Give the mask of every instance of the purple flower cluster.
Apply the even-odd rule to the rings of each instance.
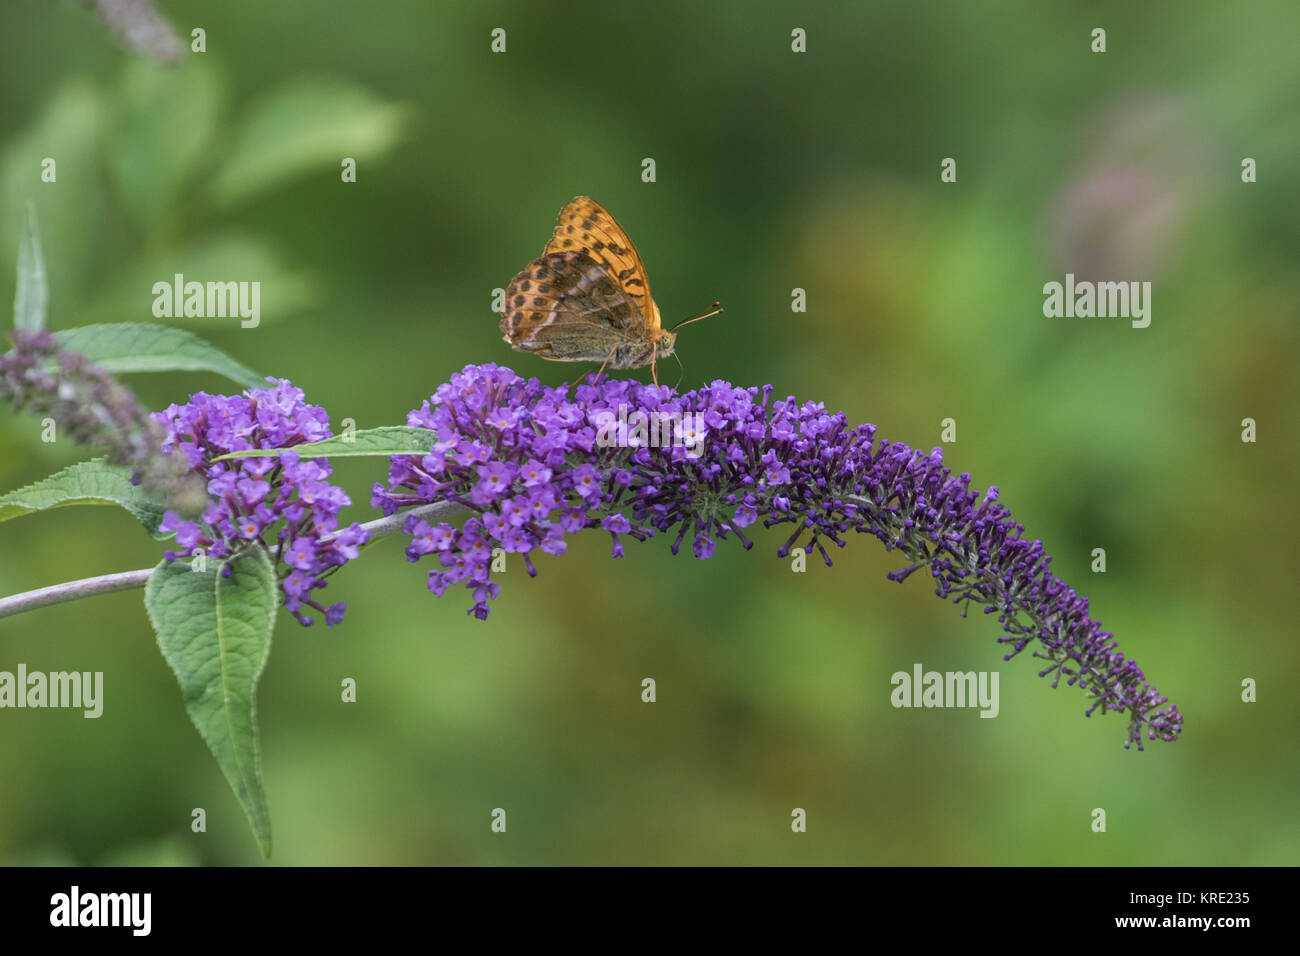
[[[205,479],[211,499],[199,522],[183,520],[173,511],[167,512],[160,529],[175,532],[180,552],[167,551],[167,560],[200,554],[220,560],[252,547],[264,547],[274,561],[286,608],[305,626],[314,623],[306,608],[321,612],[330,628],[341,620],[347,605],[338,603],[325,607],[312,598],[313,591],[326,587],[325,577],[357,555],[369,534],[357,523],[338,531],[338,511],[351,502],[343,490],[326,482],[332,471],[327,459],[301,460],[291,446],[332,437],[325,409],[304,403],[302,391],[281,378],[270,388],[249,389],[239,396],[192,395],[188,405],[172,405],[153,417],[165,430],[164,451],[178,450],[186,456],[191,468]],[[220,455],[252,449],[284,449],[279,455],[215,461]]]
[[[458,503],[473,513],[460,528],[408,518],[409,561],[433,554],[438,565],[427,576],[435,595],[460,582],[473,592],[475,616],[483,619],[500,586],[489,578],[492,551],[520,553],[533,576],[532,551],[563,554],[568,534],[599,526],[611,535],[615,557],[622,554],[623,540],[676,531],[671,547],[675,554],[688,535],[696,558],[710,558],[718,542],[733,535],[746,548],[753,546],[744,529],[757,523],[794,526],[778,555],[800,546],[831,563],[824,541],[843,548],[848,531],[871,534],[906,556],[910,564],[889,576],[899,582],[921,567],[929,567],[938,595],[997,614],[1012,658],[1037,639],[1034,656],[1049,662],[1040,675],[1081,687],[1095,700],[1086,712],[1126,711],[1130,716],[1128,743],[1178,737],[1183,719],[1091,617],[1087,600],[1051,574],[1042,542],[1025,540],[993,487],[983,496],[970,488],[970,475],[951,473],[937,448],[927,454],[897,442],[876,441],[874,425],[850,427],[843,413],[828,413],[821,403],[772,400],[772,388],[739,388],[723,381],[680,395],[668,387],[590,377],[575,388],[549,388],[491,364],[465,367],[408,418],[408,425],[431,428],[438,437],[429,455],[391,458],[388,488],[376,483],[371,502],[389,515],[407,506],[441,501]]]

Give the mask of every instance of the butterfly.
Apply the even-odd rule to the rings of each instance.
[[[675,354],[676,328],[723,311],[716,301],[707,313],[689,317],[669,331],[662,328],[659,308],[651,297],[646,270],[629,237],[605,208],[589,197],[578,196],[561,208],[553,235],[541,255],[515,276],[507,289],[499,327],[506,342],[517,351],[533,353],[547,360],[602,362],[598,376],[605,368],[628,369],[651,365],[653,382],[657,383],[656,359]]]

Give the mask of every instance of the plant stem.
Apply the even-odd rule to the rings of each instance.
[[[7,616],[50,605],[74,600],[93,595],[144,587],[153,568],[135,570],[104,575],[66,582],[17,594],[0,599],[0,617]]]
[[[75,580],[0,598],[0,618],[55,604],[67,602],[90,596],[144,587],[154,568],[146,568]],[[440,520],[467,511],[464,506],[455,502],[435,502],[360,524],[372,540],[400,531],[409,516],[416,516],[428,520]]]

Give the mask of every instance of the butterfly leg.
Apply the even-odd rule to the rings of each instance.
[[[683,380],[685,372],[684,368],[684,364],[675,350],[672,354],[679,364],[680,371],[679,378],[673,387],[675,391],[680,387]]]
[[[613,349],[612,349],[600,367],[596,374],[596,380],[599,381],[600,377],[604,373],[605,369],[614,356],[617,350],[617,346]]]

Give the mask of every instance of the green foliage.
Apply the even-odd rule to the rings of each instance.
[[[211,148],[219,122],[224,94],[223,84],[205,58],[197,56],[181,70],[137,59],[128,63],[118,94],[120,104],[111,133],[104,142],[105,160],[124,205],[140,229],[148,234],[185,206],[185,188],[193,182]]]
[[[160,562],[149,579],[144,601],[161,650],[180,683],[187,712],[219,765],[246,816],[264,857],[271,854],[271,824],[262,782],[260,740],[256,716],[256,690],[268,657],[278,598],[274,569],[266,552],[258,547],[226,562],[212,561],[206,571],[193,570],[187,561]]]
[[[320,276],[241,224],[229,227],[207,223],[197,229],[194,216],[217,206],[225,209],[312,176],[338,181],[342,155],[377,162],[405,135],[407,110],[353,83],[334,79],[292,79],[269,89],[245,111],[228,112],[230,77],[213,59],[192,55],[173,67],[131,60],[117,82],[97,86],[80,77],[60,81],[49,105],[26,130],[8,138],[0,152],[0,224],[17,222],[27,201],[39,197],[54,298],[65,324],[138,319],[150,308],[152,283],[180,273],[201,281],[253,277],[274,292],[265,319],[276,322],[317,302]],[[11,262],[17,235],[0,227],[0,257]],[[42,162],[56,160],[57,180],[41,182]]]
[[[44,479],[11,492],[0,497],[0,522],[39,511],[75,505],[118,505],[134,516],[155,539],[164,539],[170,536],[157,530],[166,509],[165,502],[130,481],[130,469],[107,464],[102,458],[74,464]]]
[[[14,306],[14,328],[26,331],[37,331],[45,327],[48,302],[48,284],[40,243],[34,206],[29,203],[27,216],[19,248]]]
[[[312,171],[328,169],[338,178],[341,158],[368,159],[383,155],[397,142],[406,118],[402,107],[388,105],[356,84],[326,79],[304,79],[272,91],[252,106],[246,115],[212,187],[214,199],[223,205],[250,199],[288,179]]]
[[[147,323],[116,323],[83,326],[58,332],[56,336],[67,349],[84,354],[111,373],[183,371],[207,371],[219,374],[245,387],[265,386],[266,380],[202,338],[183,329]]]
[[[95,174],[108,111],[102,91],[84,76],[61,80],[53,92],[46,94],[45,104],[26,128],[0,138],[0,236],[0,262],[13,263],[19,239],[18,224],[22,222],[28,202],[38,202],[44,256],[50,277],[51,295],[63,315],[73,315],[84,299],[96,258],[116,251],[116,247],[107,250],[100,226],[104,200],[101,182]],[[54,184],[41,181],[44,160],[55,159],[58,178]]]
[[[424,428],[404,426],[384,426],[360,431],[351,436],[337,436],[317,442],[294,445],[293,450],[303,459],[321,458],[372,457],[386,458],[395,455],[428,453],[437,437],[434,432]],[[230,453],[219,457],[215,461],[235,458],[268,457],[279,454],[279,449],[254,449]]]

